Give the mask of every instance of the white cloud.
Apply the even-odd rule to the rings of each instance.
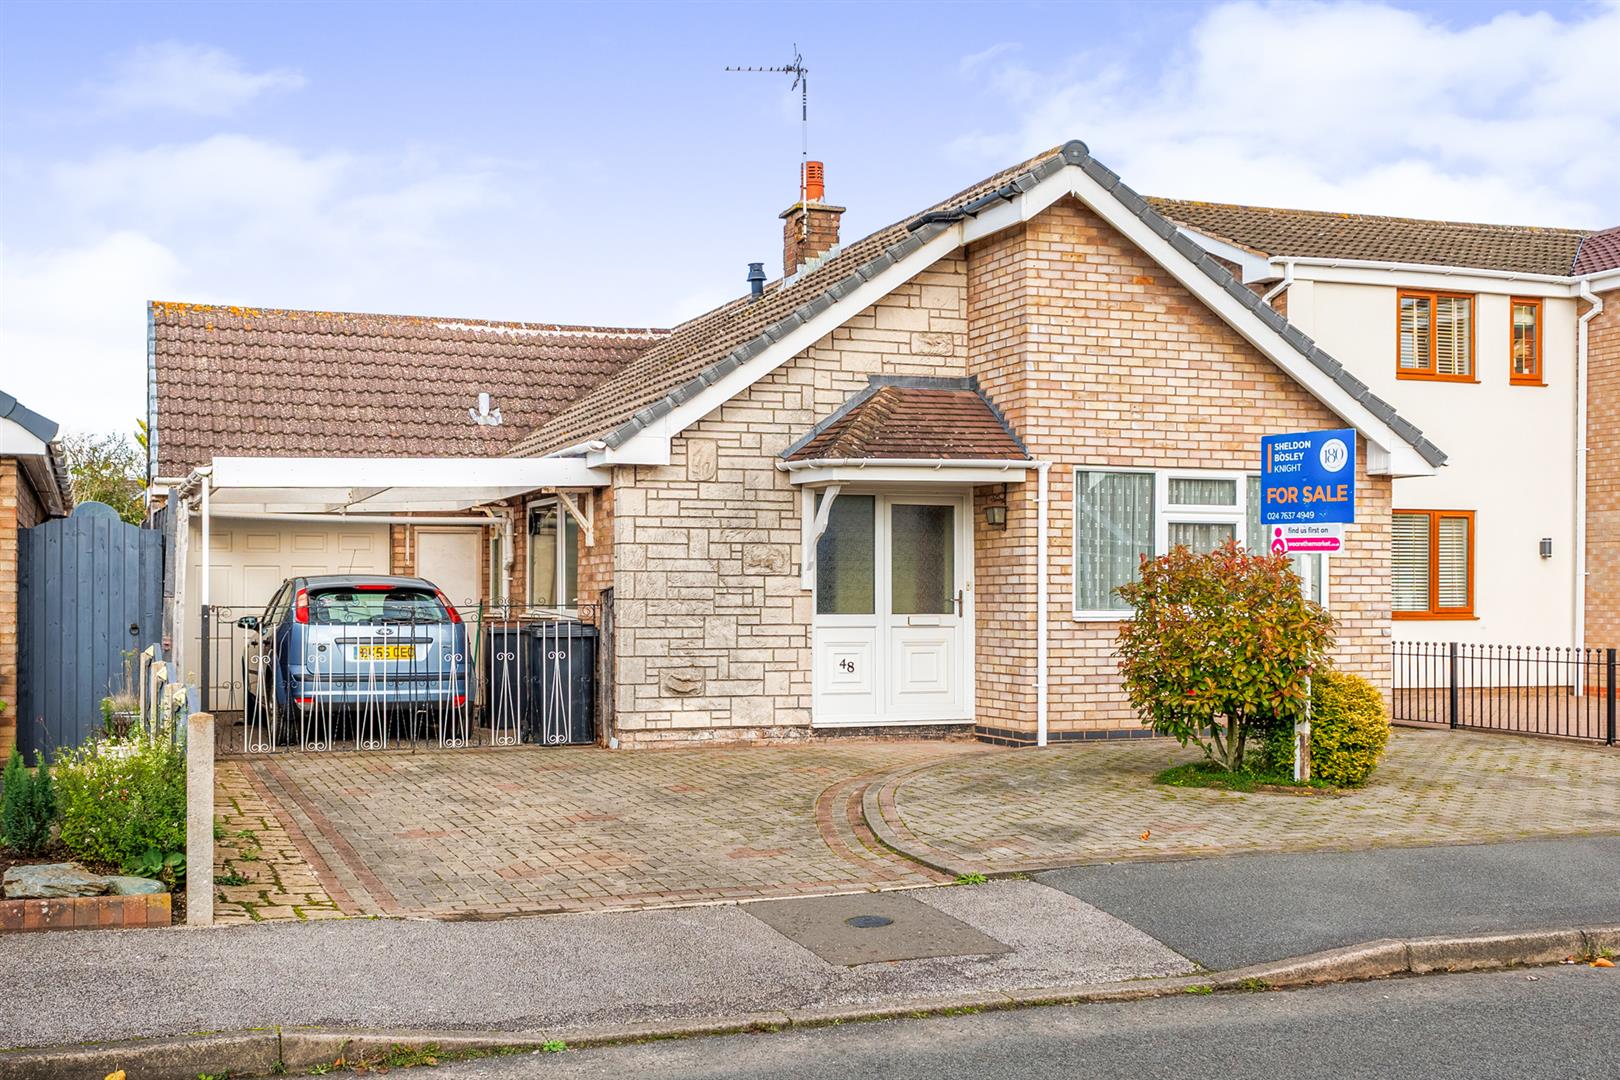
[[[194,142],[111,150],[35,173],[40,185],[20,201],[52,208],[50,227],[6,244],[0,276],[0,355],[24,361],[6,364],[5,390],[73,430],[123,429],[145,409],[145,302],[154,299],[369,311],[382,291],[399,300],[399,311],[477,316],[490,311],[445,311],[444,282],[455,280],[458,295],[485,295],[500,314],[533,310],[529,284],[515,275],[530,238],[544,234],[531,203],[520,199],[494,162],[446,162],[419,150],[389,157],[312,152],[242,135],[221,135]],[[487,235],[491,219],[507,224],[511,246],[491,251],[468,241],[471,234]]]
[[[1620,219],[1614,178],[1620,174],[1620,98],[1599,89],[1620,50],[1620,4],[1578,9],[1562,20],[1545,13],[1504,13],[1474,25],[1452,26],[1419,13],[1377,4],[1265,4],[1244,1],[1214,8],[1194,24],[1175,52],[1140,56],[1136,65],[1077,56],[1054,72],[1009,62],[984,65],[986,93],[1012,106],[1021,119],[1012,130],[970,132],[956,141],[954,151],[992,166],[1077,136],[1140,191],[1216,200],[1558,225],[1600,225]]]
[[[117,231],[87,245],[40,252],[0,249],[0,356],[5,356],[4,390],[70,430],[133,431],[135,418],[145,416],[146,378],[144,320],[146,299],[174,294],[182,273],[178,257],[163,245],[139,232]]]
[[[89,95],[100,110],[108,112],[171,110],[203,116],[226,116],[247,102],[269,91],[301,89],[306,80],[297,70],[279,67],[256,72],[246,70],[238,58],[215,47],[176,41],[138,45],[119,62],[110,80],[89,87]]]

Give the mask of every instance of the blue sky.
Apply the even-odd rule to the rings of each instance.
[[[34,4],[11,0],[0,13],[0,387],[74,430],[126,428],[144,411],[145,299],[617,325],[671,325],[741,290],[747,261],[780,262],[780,211],[794,198],[799,144],[796,101],[785,76],[726,74],[726,64],[783,64],[797,41],[811,70],[810,155],[827,163],[828,199],[847,206],[845,239],[865,234],[1044,147],[1078,136],[1140,191],[1185,197],[1479,220],[1589,226],[1620,223],[1620,97],[1608,91],[1620,45],[1620,4],[648,4]]]

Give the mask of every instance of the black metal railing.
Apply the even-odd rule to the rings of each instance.
[[[445,655],[446,623],[395,619],[388,626],[331,628],[327,635],[302,634],[304,655],[282,656],[292,638],[237,625],[241,616],[262,616],[261,609],[206,607],[202,610],[201,706],[216,715],[220,752],[262,753],[289,750],[371,750],[586,743],[595,739],[597,608],[586,604],[565,612],[530,609],[505,604],[458,605],[463,627],[461,654]]]
[[[1402,641],[1393,644],[1392,718],[1397,723],[1560,737],[1616,745],[1617,736],[1617,650],[1613,648],[1585,648]]]

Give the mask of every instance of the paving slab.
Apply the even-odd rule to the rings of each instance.
[[[1124,859],[1157,860],[1259,851],[1331,850],[1505,841],[1541,837],[1620,833],[1620,750],[1527,737],[1404,730],[1394,732],[1386,757],[1367,786],[1332,798],[1156,786],[1152,777],[1167,766],[1201,756],[1165,740],[995,752],[900,768],[864,794],[866,815],[885,842],[950,874],[1023,872]]]
[[[872,963],[946,956],[997,955],[1012,951],[1010,947],[911,895],[893,893],[848,895],[748,904],[742,909],[828,963],[852,967]]]
[[[1285,958],[1380,938],[1475,934],[1620,923],[1620,835],[1477,845],[1387,849],[1383,851],[1237,855],[1224,858],[1094,865],[1041,873],[1035,878],[1127,921],[1208,968],[1223,969]]]

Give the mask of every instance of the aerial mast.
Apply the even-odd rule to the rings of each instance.
[[[790,64],[779,66],[729,66],[724,69],[729,72],[788,73],[794,78],[790,89],[799,91],[801,98],[801,143],[800,204],[808,203],[808,68],[804,66],[803,59],[795,42],[793,59]],[[805,215],[801,223],[804,237],[808,237],[809,215]]]

